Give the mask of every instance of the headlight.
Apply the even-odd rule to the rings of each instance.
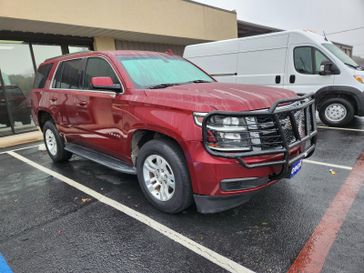
[[[362,76],[356,75],[354,75],[355,80],[363,84],[364,84],[364,80]]]
[[[248,130],[248,126],[246,118],[242,117],[230,117],[215,115],[208,118],[207,123],[208,141],[208,145],[211,149],[221,151],[248,151],[252,150],[250,134]],[[194,113],[194,118],[195,122],[198,126],[202,126],[202,122],[207,113]]]

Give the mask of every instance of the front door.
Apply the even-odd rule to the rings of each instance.
[[[123,145],[125,142],[122,131],[122,111],[121,111],[118,98],[122,94],[111,90],[97,90],[92,87],[91,82],[91,77],[110,77],[115,85],[120,85],[120,81],[109,62],[105,59],[101,57],[91,57],[87,59],[84,77],[84,88],[83,95],[78,97],[77,107],[79,115],[82,116],[77,125],[82,133],[81,137],[81,141],[91,147],[102,152],[116,157],[126,161],[126,157],[123,154]]]
[[[299,94],[305,94],[315,92],[324,86],[333,85],[334,81],[334,75],[320,75],[319,70],[321,62],[329,60],[320,50],[313,46],[291,45],[289,49],[290,54],[288,58],[287,77],[285,77],[285,87],[294,91]]]

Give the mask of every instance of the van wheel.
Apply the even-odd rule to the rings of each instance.
[[[71,158],[72,154],[64,149],[64,142],[59,133],[56,127],[51,121],[48,121],[44,124],[43,129],[43,135],[46,148],[49,155],[54,162],[62,162],[67,161]]]
[[[348,125],[354,118],[354,107],[350,102],[345,99],[341,98],[330,98],[322,103],[319,109],[319,116],[321,121],[327,125],[335,127]]]
[[[182,211],[192,204],[192,191],[190,181],[189,173],[186,165],[184,156],[177,145],[168,140],[151,140],[142,146],[137,159],[137,175],[140,186],[145,196],[150,203],[161,211],[169,213],[177,213]]]

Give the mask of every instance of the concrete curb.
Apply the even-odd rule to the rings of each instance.
[[[5,148],[22,144],[24,144],[37,141],[42,140],[43,136],[40,130],[19,134],[3,137],[0,138],[0,148]]]

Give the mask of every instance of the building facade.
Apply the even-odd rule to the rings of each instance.
[[[27,98],[32,86],[34,75],[38,65],[46,59],[54,56],[88,50],[103,50],[130,49],[160,51],[172,50],[177,54],[182,55],[184,47],[189,44],[233,38],[237,38],[236,13],[185,0],[116,0],[98,1],[94,0],[82,1],[65,0],[61,1],[35,0],[30,1],[14,0],[0,0],[0,137],[11,134],[35,129],[34,124],[24,109],[28,108]]]

